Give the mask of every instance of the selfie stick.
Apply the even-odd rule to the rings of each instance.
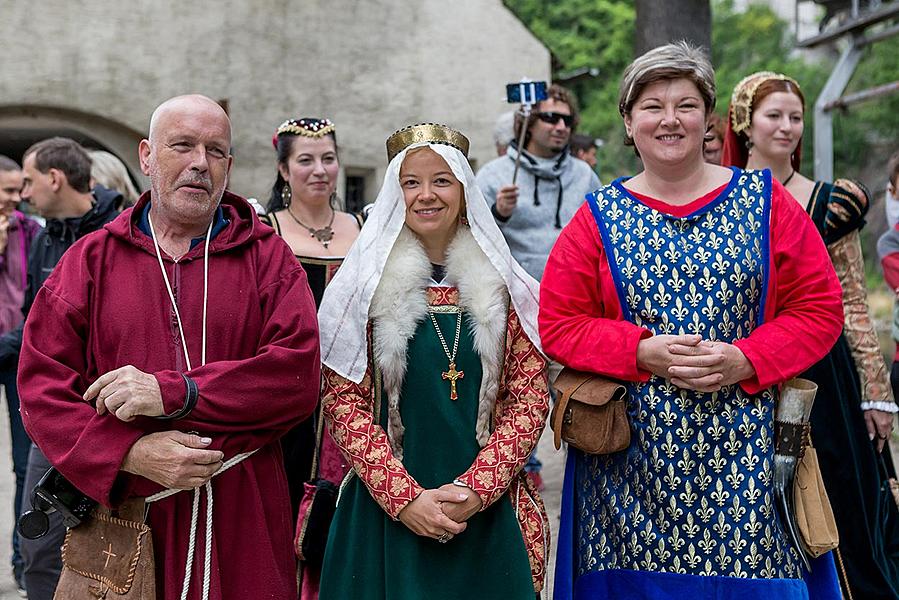
[[[518,151],[516,156],[513,174],[512,185],[515,185],[520,164],[521,153],[523,149],[524,140],[527,128],[527,122],[534,104],[545,98],[545,83],[541,82],[532,82],[524,77],[518,84],[518,95],[520,99],[521,105],[517,112],[522,118],[522,124],[517,147]],[[542,84],[542,89],[538,92],[538,84]]]

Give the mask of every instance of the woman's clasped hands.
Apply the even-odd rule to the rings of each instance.
[[[752,365],[740,349],[734,345],[722,342],[703,340],[700,335],[657,335],[640,341],[637,350],[637,366],[642,369],[667,379],[679,387],[704,392],[715,392],[725,386],[737,383],[753,376],[755,371]]]
[[[466,521],[481,509],[482,501],[474,491],[469,488],[449,483],[438,488],[425,490],[399,513],[398,519],[417,535],[433,538],[442,543],[447,542],[467,528]]]

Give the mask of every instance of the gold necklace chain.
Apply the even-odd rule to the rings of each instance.
[[[441,373],[443,380],[449,380],[451,385],[450,396],[450,400],[456,401],[458,397],[456,387],[457,380],[464,377],[464,371],[456,371],[455,361],[458,349],[461,331],[462,311],[458,311],[454,343],[452,353],[450,353],[448,346],[435,317],[433,312],[429,310],[428,313],[447,358],[449,362],[449,369]]]

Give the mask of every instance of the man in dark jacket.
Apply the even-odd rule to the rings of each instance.
[[[27,318],[36,294],[66,250],[79,238],[100,228],[118,215],[115,207],[120,200],[120,193],[99,186],[90,190],[90,158],[82,147],[71,139],[57,137],[38,142],[26,151],[23,161],[24,185],[21,195],[23,200],[29,201],[46,220],[46,227],[34,238],[28,258],[26,290],[22,310]],[[52,514],[50,533],[38,540],[20,540],[26,591],[30,600],[52,599],[61,569],[60,548],[66,531],[58,514]],[[37,447],[32,444],[23,489],[23,510],[29,510],[31,490],[50,465]],[[21,345],[23,325],[0,337],[0,368],[16,368]]]

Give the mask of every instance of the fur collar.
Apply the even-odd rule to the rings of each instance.
[[[395,454],[401,459],[404,428],[399,413],[399,397],[407,367],[407,346],[419,323],[428,316],[425,290],[430,280],[431,265],[421,244],[411,231],[404,226],[388,257],[381,279],[372,299],[369,316],[373,324],[373,339],[374,359],[382,372],[384,389],[388,396],[388,435]],[[476,433],[479,444],[484,447],[489,437],[491,417],[498,392],[503,357],[509,295],[503,280],[479,246],[467,227],[460,227],[447,252],[447,279],[459,289],[460,304],[465,311],[475,350],[481,358],[483,374],[480,389]]]

